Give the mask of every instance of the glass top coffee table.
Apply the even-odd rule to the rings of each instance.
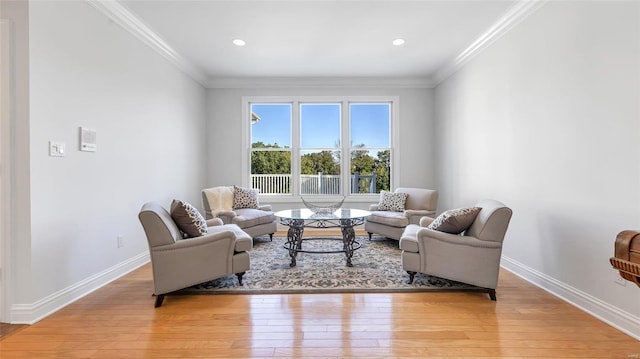
[[[354,251],[360,248],[360,244],[355,241],[355,235],[354,226],[363,224],[365,219],[371,213],[364,210],[356,209],[340,208],[331,213],[316,213],[306,208],[285,210],[276,212],[274,215],[280,218],[280,223],[289,227],[286,243],[282,246],[288,250],[291,259],[290,266],[296,266],[296,257],[298,252],[315,253],[345,253],[346,257],[346,266],[353,267],[351,259]],[[331,239],[326,237],[314,238],[303,238],[304,228],[341,228],[342,234],[342,238],[334,238],[343,242],[342,250],[311,251],[303,248],[303,241],[317,239]]]

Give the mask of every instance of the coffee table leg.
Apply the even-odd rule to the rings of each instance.
[[[296,266],[296,258],[298,251],[302,246],[302,239],[304,228],[304,220],[292,220],[289,224],[289,228],[287,238],[286,246],[288,250],[291,260],[290,267]]]
[[[353,246],[355,241],[355,231],[352,223],[350,219],[341,220],[341,228],[343,236],[343,249],[345,253],[346,257],[346,262],[348,267],[352,267]]]

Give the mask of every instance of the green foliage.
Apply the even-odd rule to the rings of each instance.
[[[358,172],[363,175],[369,175],[376,172],[376,191],[390,190],[390,150],[378,151],[375,158],[369,155],[368,151],[363,149],[364,145],[356,145],[351,154],[351,173]],[[251,147],[255,149],[263,148],[269,150],[262,150],[252,151],[251,160],[251,174],[291,174],[291,153],[287,147],[281,147],[277,144],[265,144],[261,142],[254,142]],[[340,174],[340,161],[339,152],[326,150],[318,152],[304,154],[301,158],[301,174],[316,174],[321,172],[326,175],[335,175]],[[279,151],[276,149],[284,149]]]
[[[358,172],[365,174],[371,174],[375,169],[375,159],[368,154],[368,151],[364,150],[353,150],[351,153],[351,173]]]
[[[351,173],[359,172],[362,175],[370,175],[375,172],[376,174],[376,192],[380,192],[382,190],[390,190],[390,150],[377,151],[377,157],[375,158],[369,155],[368,151],[362,150],[353,150],[351,154]],[[361,188],[360,191],[366,190]]]
[[[386,150],[382,151],[377,151],[377,159],[375,159],[375,170],[377,177],[376,189],[378,193],[382,190],[390,191],[390,150]]]
[[[291,174],[291,151],[274,151],[272,150],[268,151],[252,151],[251,160],[251,173],[256,174]],[[282,148],[276,144],[272,145],[268,144],[266,145],[261,142],[252,143],[252,148],[273,148],[277,149]]]
[[[340,174],[340,165],[332,151],[321,151],[312,153],[304,154],[301,159],[301,174],[316,174],[321,172],[326,175],[335,175]]]
[[[279,149],[281,148],[286,149],[290,148],[288,146],[282,147],[280,147],[277,143],[273,144],[265,144],[261,141],[256,142],[252,143],[252,148],[271,148]]]

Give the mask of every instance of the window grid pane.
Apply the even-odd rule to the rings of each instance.
[[[350,171],[351,177],[350,194],[359,194],[378,193],[382,190],[390,190],[390,149],[391,103],[350,103],[349,107],[350,143]]]
[[[300,164],[301,162],[300,191],[300,195],[339,195],[342,193],[341,188],[341,168],[340,157],[341,151],[337,150],[303,150],[301,153]]]
[[[251,187],[259,189],[262,194],[292,194],[291,173],[292,104],[255,103],[250,105],[251,141],[251,147],[250,160],[251,164],[250,175]]]
[[[300,104],[300,111],[301,137],[301,148],[326,148],[331,149],[340,147],[340,139],[341,133],[340,129],[341,117],[341,104],[329,103],[316,103],[312,104]]]

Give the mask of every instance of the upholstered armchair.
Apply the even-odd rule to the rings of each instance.
[[[245,272],[250,269],[250,257],[248,251],[253,247],[253,242],[250,236],[244,232],[236,225],[230,224],[224,225],[220,219],[207,220],[206,234],[188,239],[183,239],[183,235],[168,211],[156,202],[148,202],[142,207],[138,216],[146,234],[149,248],[153,274],[153,281],[156,298],[155,307],[161,306],[166,294],[194,285],[236,273],[240,285],[242,285],[242,277]]]
[[[400,240],[402,268],[409,273],[409,283],[413,282],[414,276],[417,272],[474,285],[485,289],[492,300],[496,300],[496,290],[498,279],[503,241],[512,215],[512,210],[499,201],[486,199],[480,201],[475,205],[475,209],[479,209],[473,217],[469,219],[469,224],[464,225],[467,229],[459,228],[461,234],[448,233],[441,230],[431,229],[438,226],[429,226],[433,223],[438,223],[441,228],[448,224],[442,222],[450,221],[455,224],[456,219],[452,216],[441,221],[447,215],[444,213],[436,219],[426,217],[421,220],[419,225],[410,225],[406,227]]]
[[[219,186],[202,190],[202,202],[206,219],[219,218],[226,224],[235,224],[248,234],[253,238],[268,234],[271,241],[277,228],[277,220],[270,205],[259,205],[257,197],[257,190],[253,190],[235,186]],[[238,193],[247,196],[248,200],[238,200]]]
[[[366,218],[364,230],[369,233],[369,240],[374,232],[393,239],[400,240],[405,227],[410,224],[418,224],[421,218],[425,216],[435,216],[438,198],[438,192],[434,190],[418,188],[397,188],[393,193],[406,193],[406,201],[403,208],[396,208],[396,210],[382,210],[379,203],[370,206],[371,215]]]

